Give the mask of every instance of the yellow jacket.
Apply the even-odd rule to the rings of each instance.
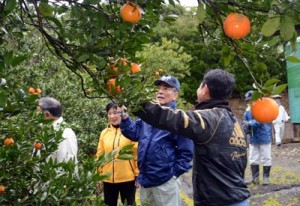
[[[120,128],[115,128],[111,126],[103,130],[100,135],[98,145],[96,157],[98,158],[104,153],[108,153],[118,148],[120,149],[125,146],[130,144],[134,144],[133,150],[133,154],[135,158],[131,160],[122,160],[116,159],[106,164],[98,170],[101,175],[110,174],[110,177],[104,180],[104,182],[115,183],[126,182],[135,180],[135,178],[138,174],[137,157],[137,149],[138,145],[137,142],[133,142],[125,137],[121,133]]]

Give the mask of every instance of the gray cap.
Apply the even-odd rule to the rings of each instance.
[[[251,90],[247,92],[246,91],[245,97],[245,101],[247,101],[251,99],[253,94],[253,91]]]

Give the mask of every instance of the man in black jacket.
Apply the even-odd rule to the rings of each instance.
[[[233,75],[221,69],[215,69],[206,73],[197,91],[197,95],[198,103],[195,110],[186,112],[179,110],[172,110],[167,107],[161,106],[156,102],[149,102],[143,105],[143,109],[138,111],[136,115],[146,122],[155,127],[188,137],[194,141],[193,179],[194,201],[194,205],[199,206],[211,205],[220,206],[248,206],[249,204],[247,200],[250,195],[249,191],[244,181],[244,173],[246,168],[247,162],[246,142],[244,134],[236,118],[231,111],[228,100],[234,87],[235,81]]]

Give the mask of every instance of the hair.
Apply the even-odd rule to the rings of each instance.
[[[38,100],[39,105],[44,113],[44,111],[47,111],[52,115],[56,117],[61,117],[62,115],[62,107],[60,102],[54,98],[50,97],[43,97]]]
[[[111,108],[117,109],[118,107],[118,105],[116,103],[112,102],[111,102],[107,104],[106,106],[106,110],[107,114],[108,112]]]
[[[214,70],[209,70],[204,76],[202,83],[202,86],[207,85],[212,99],[224,100],[229,99],[230,96],[234,88],[235,84],[235,80],[234,76],[230,73],[221,69],[212,69]]]

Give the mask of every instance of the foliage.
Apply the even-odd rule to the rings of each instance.
[[[280,80],[280,83],[286,83],[286,74],[283,49],[285,42],[277,35],[270,37],[263,37],[260,33],[263,24],[263,20],[267,21],[267,15],[261,14],[260,18],[250,18],[252,26],[251,35],[242,40],[234,41],[226,37],[222,30],[223,19],[233,10],[231,7],[236,2],[228,3],[219,1],[213,3],[209,1],[204,1],[205,5],[201,3],[197,8],[193,8],[184,12],[177,12],[179,6],[174,7],[170,5],[167,11],[171,10],[178,15],[175,22],[171,24],[161,21],[155,29],[157,35],[157,39],[165,37],[169,39],[176,37],[179,41],[179,45],[183,46],[185,52],[191,55],[193,58],[189,65],[191,77],[180,79],[183,84],[184,94],[184,98],[192,103],[195,101],[195,92],[206,70],[216,68],[223,68],[235,74],[237,82],[237,90],[233,95],[238,95],[252,88],[253,81],[260,87],[267,81],[272,78]],[[240,8],[235,5],[235,12],[240,11],[252,17],[253,10],[248,11],[247,9]],[[248,3],[241,3],[239,7],[248,7]],[[295,61],[298,60],[294,57]]]
[[[169,40],[162,38],[161,42],[162,43],[158,42],[154,44],[149,44],[145,45],[145,46],[141,52],[137,52],[136,57],[140,59],[143,63],[143,68],[146,73],[151,73],[155,74],[155,72],[159,72],[159,75],[169,74],[178,76],[179,77],[183,77],[189,74],[188,62],[192,59],[190,55],[186,54],[183,50],[185,49],[179,45],[177,39]]]
[[[294,51],[296,48],[296,39],[297,37],[296,26],[300,24],[300,16],[298,12],[300,5],[299,1],[277,0],[279,1],[257,1],[253,2],[245,1],[231,1],[227,2],[220,1],[216,2],[206,1],[202,2],[206,5],[205,9],[198,9],[199,12],[205,12],[200,16],[205,16],[204,20],[202,18],[199,24],[199,30],[203,36],[208,35],[216,39],[221,38],[224,44],[225,44],[223,48],[229,47],[234,49],[235,53],[226,53],[227,65],[237,57],[248,71],[260,92],[262,89],[262,82],[268,80],[267,76],[264,78],[259,78],[256,71],[261,69],[270,70],[267,65],[261,53],[257,53],[257,45],[263,50],[267,47],[271,47],[274,51],[274,45],[280,46],[285,45],[288,41],[292,46]],[[234,12],[242,13],[251,19],[252,29],[250,36],[243,41],[234,41],[225,37],[221,26],[225,15]],[[265,72],[268,76],[271,72]],[[268,78],[274,78],[271,74]],[[267,56],[271,56],[269,52]],[[279,33],[279,39],[277,37]],[[204,6],[200,4],[199,6]]]
[[[0,196],[0,205],[16,205],[20,204],[25,205],[51,205],[55,204],[78,205],[103,205],[102,200],[96,196],[95,190],[97,182],[102,180],[108,176],[99,176],[95,169],[114,159],[115,154],[120,153],[116,158],[125,159],[132,158],[132,153],[129,146],[104,155],[97,160],[84,155],[83,152],[78,152],[79,164],[75,165],[73,161],[65,163],[58,163],[46,159],[50,154],[57,149],[58,144],[62,139],[62,131],[54,132],[51,122],[43,120],[43,116],[36,112],[36,101],[39,97],[38,95],[22,94],[6,85],[1,87],[0,97],[2,97],[0,103],[2,112],[0,114],[0,182],[6,187],[6,191]],[[35,141],[41,142],[43,147],[39,155],[33,150]],[[12,137],[16,143],[7,147],[3,145],[3,140],[8,137]]]

